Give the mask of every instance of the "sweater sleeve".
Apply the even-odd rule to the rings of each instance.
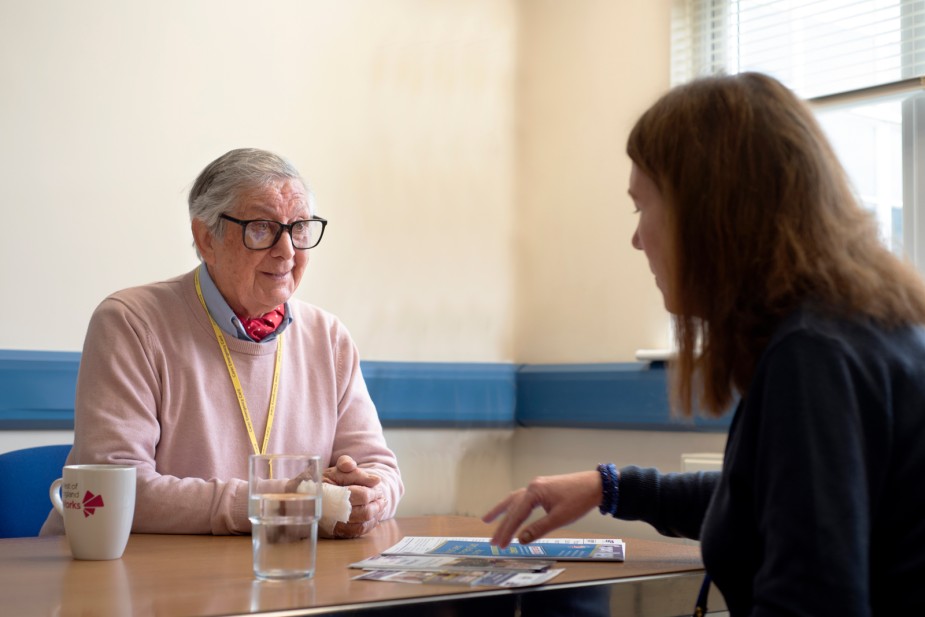
[[[388,502],[388,508],[382,520],[393,517],[404,491],[396,456],[387,446],[377,412],[362,375],[358,350],[342,326],[335,340],[337,385],[338,390],[337,425],[332,454],[332,463],[342,455],[349,455],[362,467],[381,478]]]
[[[75,441],[68,463],[104,463],[129,464],[137,467],[136,507],[132,530],[137,533],[235,534],[249,532],[247,521],[247,482],[240,479],[223,480],[162,475],[157,470],[155,455],[160,437],[159,408],[164,386],[159,368],[165,360],[155,337],[150,335],[143,320],[138,318],[119,299],[109,298],[98,307],[90,321],[79,368],[75,405]],[[64,528],[56,511],[52,511],[42,533],[62,532]]]
[[[623,520],[641,520],[651,525],[660,533],[667,536],[699,539],[702,523],[711,498],[720,478],[720,472],[662,473],[655,469],[629,466],[620,469],[618,510],[615,516]]]

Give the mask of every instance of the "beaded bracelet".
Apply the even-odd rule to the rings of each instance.
[[[616,516],[619,498],[619,476],[614,464],[600,464],[597,468],[602,480],[602,500],[599,508],[601,515],[607,515]]]

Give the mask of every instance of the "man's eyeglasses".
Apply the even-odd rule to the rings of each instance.
[[[269,249],[277,243],[284,230],[288,232],[294,248],[300,250],[312,249],[319,244],[328,220],[315,216],[308,220],[301,220],[286,224],[270,220],[240,220],[223,214],[219,217],[242,226],[242,236],[245,247],[252,250],[262,250]]]

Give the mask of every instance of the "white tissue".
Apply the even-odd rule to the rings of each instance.
[[[322,484],[323,511],[322,518],[319,524],[321,532],[325,535],[332,536],[334,527],[338,522],[348,522],[352,507],[349,502],[350,492],[349,488],[327,483]]]
[[[338,522],[348,522],[351,511],[351,506],[349,502],[350,493],[349,488],[327,483],[322,483],[322,516],[319,522],[319,529],[322,535],[329,537],[333,536],[333,529]],[[314,483],[310,481],[302,481],[296,491],[304,493],[312,492]]]

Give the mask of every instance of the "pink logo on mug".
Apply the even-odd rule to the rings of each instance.
[[[97,508],[104,507],[103,499],[101,495],[95,495],[91,492],[87,491],[83,499],[83,511],[85,518],[94,514]]]

